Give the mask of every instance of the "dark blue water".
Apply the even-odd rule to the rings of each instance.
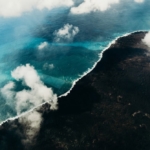
[[[59,95],[64,93],[69,90],[74,80],[78,78],[99,59],[99,55],[108,44],[117,37],[127,33],[139,30],[150,30],[150,3],[147,1],[141,4],[135,3],[129,0],[116,5],[104,12],[93,12],[88,14],[74,15],[69,12],[71,8],[64,8],[54,9],[50,11],[46,10],[41,11],[35,10],[29,13],[25,13],[19,17],[4,18],[0,16],[0,87],[1,89],[11,81],[13,81],[16,86],[13,90],[16,92],[26,89],[30,90],[30,88],[20,82],[15,80],[11,75],[11,73],[17,66],[29,64],[34,67],[40,77],[41,81],[49,88]],[[9,118],[17,115],[16,102],[9,89],[9,97],[3,96],[2,91],[0,95],[0,121],[3,121]],[[79,32],[72,41],[54,42],[54,31],[55,31],[61,28],[66,24],[70,24],[79,28]],[[47,45],[41,50],[39,50],[39,46],[45,42]],[[22,112],[29,110],[31,107],[22,110]],[[34,108],[37,105],[33,105]]]

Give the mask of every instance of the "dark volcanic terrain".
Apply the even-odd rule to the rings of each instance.
[[[25,144],[21,141],[24,137],[23,134],[26,130],[26,127],[20,124],[17,120],[6,123],[0,128],[0,149],[9,150],[20,150],[24,149],[35,150],[150,150],[150,53],[149,48],[141,41],[147,32],[137,32],[125,37],[121,38],[106,51],[105,51],[101,60],[93,70],[79,81],[77,83],[68,96],[59,98],[59,110],[54,112],[49,110],[48,104],[44,105],[39,112],[42,112],[43,121],[39,133],[30,144]]]

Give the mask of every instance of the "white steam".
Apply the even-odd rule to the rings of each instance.
[[[71,13],[74,14],[80,14],[93,12],[98,11],[105,11],[110,8],[112,4],[116,4],[119,3],[120,0],[84,0],[83,4],[82,2],[78,7],[72,7],[71,9]]]
[[[75,26],[69,24],[65,24],[63,27],[58,30],[57,30],[53,33],[54,35],[54,41],[57,42],[72,42],[74,38],[79,32],[79,28]]]
[[[7,17],[14,17],[19,16],[24,12],[28,12],[34,10],[32,9],[36,9],[41,10],[45,8],[50,10],[51,9],[58,7],[65,6],[69,7],[73,5],[74,4],[73,0],[62,0],[64,1],[58,0],[52,0],[54,1],[50,0],[0,0],[0,16]]]

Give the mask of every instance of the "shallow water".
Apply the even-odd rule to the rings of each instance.
[[[41,11],[36,10],[29,13],[24,13],[21,17],[5,18],[0,17],[0,88],[2,88],[11,81],[15,82],[17,86],[15,90],[18,91],[21,89],[27,88],[19,82],[14,80],[11,75],[11,71],[21,65],[29,64],[34,67],[40,77],[41,81],[47,86],[52,88],[54,92],[60,95],[69,90],[74,80],[78,78],[99,59],[99,55],[108,44],[117,37],[127,33],[139,30],[149,30],[150,26],[150,3],[137,4],[130,0],[128,0],[117,5],[104,12],[98,12],[81,15],[73,15],[69,12],[70,8],[64,8],[54,9],[50,11],[47,10]],[[71,42],[64,42],[58,43],[54,41],[54,32],[62,27],[68,23],[78,27],[80,31]],[[0,95],[0,121],[3,121],[9,118],[17,115],[16,108],[16,103],[13,97],[9,99]],[[48,44],[43,50],[39,50],[39,45],[44,42]],[[28,108],[27,108],[21,112],[28,111]]]

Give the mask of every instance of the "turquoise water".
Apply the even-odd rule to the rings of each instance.
[[[54,9],[50,11],[46,10],[40,11],[36,10],[24,14],[19,17],[5,18],[1,17],[0,20],[0,85],[1,90],[8,82],[12,81],[16,83],[15,91],[19,91],[28,88],[19,81],[16,81],[11,75],[11,73],[17,66],[29,64],[34,67],[40,77],[41,81],[48,87],[51,88],[58,96],[69,90],[74,80],[78,78],[86,71],[93,66],[94,63],[99,59],[99,55],[108,44],[117,37],[127,33],[139,30],[150,30],[150,3],[137,4],[128,0],[117,5],[104,12],[98,12],[81,15],[74,15],[69,13],[70,8],[64,8]],[[8,92],[9,98],[3,96],[1,92],[0,97],[0,121],[3,121],[9,118],[17,115],[16,106],[16,102],[13,96],[11,97],[12,92]],[[67,23],[75,26],[79,28],[79,32],[72,41],[62,42],[54,42],[54,31],[55,31],[63,27]],[[39,50],[39,45],[44,42],[48,45],[41,50]],[[29,110],[31,107],[22,110],[22,112]],[[34,108],[36,105],[33,105]]]

